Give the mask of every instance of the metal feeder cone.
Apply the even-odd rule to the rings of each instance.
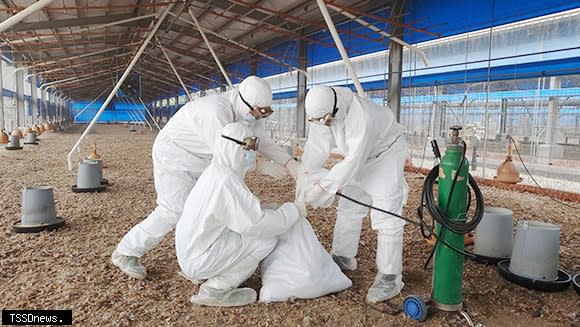
[[[494,178],[498,181],[503,183],[514,184],[521,182],[523,178],[520,178],[520,174],[518,170],[513,163],[512,158],[512,144],[510,143],[508,147],[508,152],[506,158],[503,163],[498,166],[497,171],[497,176]]]
[[[5,148],[8,150],[20,150],[24,148],[20,146],[20,138],[16,136],[12,135],[8,138],[10,139],[9,143]]]
[[[102,174],[100,170],[100,164],[95,160],[84,160],[79,163],[77,174],[77,184],[72,186],[72,191],[76,193],[91,192],[101,192],[105,190],[105,186],[101,184],[102,178]]]
[[[15,222],[12,226],[13,230],[18,233],[24,233],[39,232],[45,230],[52,230],[64,225],[64,219],[57,217],[55,208],[54,199],[53,188],[49,186],[38,186],[34,187],[25,187],[22,191],[22,200],[21,221]]]
[[[0,144],[7,144],[9,142],[9,138],[7,133],[6,133],[4,129],[3,128],[0,132]]]
[[[32,128],[28,127],[26,127],[23,132],[23,136],[26,137],[28,134],[29,133],[33,131]]]
[[[24,142],[24,144],[36,145],[38,144],[36,134],[36,132],[32,131],[26,135]]]
[[[23,135],[21,130],[16,127],[12,132],[11,135],[14,136],[18,137],[19,139],[23,138]]]

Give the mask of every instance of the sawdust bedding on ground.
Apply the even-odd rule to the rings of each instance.
[[[21,151],[0,150],[0,309],[72,309],[74,325],[83,326],[414,326],[464,326],[465,322],[452,313],[433,312],[425,323],[414,322],[394,310],[408,294],[429,295],[432,272],[422,269],[429,250],[417,227],[407,224],[405,230],[404,271],[405,287],[401,296],[392,301],[394,306],[365,304],[366,291],[372,282],[376,272],[374,261],[376,238],[366,218],[363,228],[358,255],[359,269],[346,273],[353,280],[353,287],[340,293],[311,300],[294,300],[286,303],[256,304],[240,308],[196,308],[187,300],[198,288],[177,274],[179,269],[175,256],[173,233],[169,234],[156,248],[145,255],[142,261],[148,270],[148,277],[142,281],[125,278],[110,262],[110,255],[121,238],[130,228],[148,215],[156,204],[150,150],[156,134],[148,130],[135,133],[120,125],[98,125],[83,145],[81,153],[75,153],[75,160],[88,155],[92,141],[96,141],[100,154],[105,158],[105,176],[111,182],[105,193],[75,194],[69,188],[75,183],[76,173],[67,169],[66,156],[85,126],[74,126],[63,132],[42,134],[38,146],[27,146]],[[465,263],[464,298],[465,307],[475,321],[488,326],[578,326],[579,298],[572,288],[560,293],[541,293],[508,283],[501,278],[494,267],[469,262]],[[571,271],[579,271],[580,222],[578,211],[559,204],[545,197],[483,187],[486,205],[512,208],[515,220],[528,219],[550,221],[561,225],[561,266]],[[57,231],[18,235],[11,230],[12,223],[20,219],[21,187],[35,185],[50,185],[54,188],[58,215],[66,220],[66,226]],[[251,173],[247,177],[248,186],[266,203],[280,203],[293,200],[294,186],[291,178],[276,180]],[[323,245],[330,250],[335,211],[334,207],[322,210],[309,210],[309,219]],[[404,211],[405,216],[415,218],[423,175],[408,173],[407,178],[411,189],[409,201]],[[258,291],[260,286],[259,274],[255,274],[245,283]]]

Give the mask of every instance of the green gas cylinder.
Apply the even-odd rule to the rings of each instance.
[[[451,220],[465,221],[468,203],[468,194],[469,164],[464,155],[464,146],[459,135],[460,126],[453,126],[451,139],[439,164],[438,191],[438,206],[440,211]],[[433,278],[432,301],[439,309],[450,311],[457,311],[462,309],[462,284],[464,264],[464,258],[462,254],[458,253],[441,242],[438,242],[435,249]],[[453,232],[437,223],[435,231],[439,237],[458,249],[464,250],[464,235]],[[454,187],[453,182],[457,174]]]

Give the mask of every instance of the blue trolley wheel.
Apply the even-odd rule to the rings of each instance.
[[[423,298],[416,295],[411,295],[406,297],[403,303],[403,310],[407,316],[414,320],[419,321],[424,321],[427,316],[428,308],[426,303]]]

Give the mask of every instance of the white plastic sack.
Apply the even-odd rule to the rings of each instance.
[[[319,297],[324,295],[341,291],[352,286],[351,280],[345,276],[319,241],[307,219],[301,219],[286,233],[281,235],[278,244],[271,254],[262,261],[262,286],[259,299],[262,302],[285,301],[292,297],[306,299]]]

